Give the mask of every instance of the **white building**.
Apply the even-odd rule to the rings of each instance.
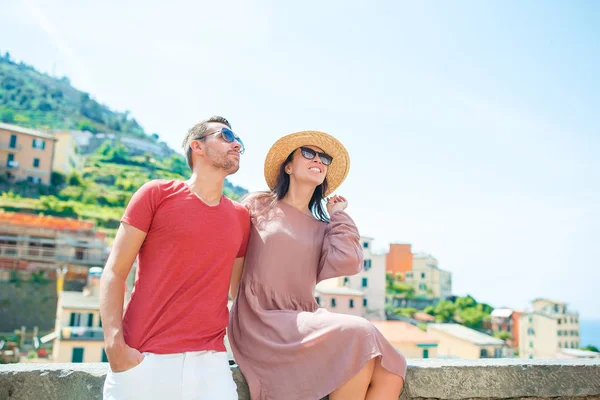
[[[361,308],[365,310],[363,316],[368,319],[377,320],[385,320],[385,297],[386,281],[385,277],[386,259],[386,254],[376,255],[371,252],[373,238],[367,237],[361,237],[364,258],[363,265],[363,271],[353,276],[334,278],[319,283],[317,290],[321,290],[344,287],[352,290],[356,299],[357,293],[363,293]],[[324,307],[330,309],[325,303],[321,302]],[[332,309],[332,311],[341,312]]]

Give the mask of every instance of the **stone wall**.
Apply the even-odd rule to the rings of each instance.
[[[471,400],[518,399],[539,400],[543,399],[562,400],[600,400],[600,360],[534,360],[526,361],[505,359],[487,360],[433,360],[410,360],[405,389],[400,400],[425,399]],[[28,400],[32,399],[63,400],[82,400],[101,399],[103,381],[108,369],[108,364],[16,364],[0,366],[0,400]],[[239,399],[249,400],[247,386],[239,370],[233,366],[234,377],[238,385]]]

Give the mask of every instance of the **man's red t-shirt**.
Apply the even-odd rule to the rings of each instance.
[[[124,314],[123,324],[125,343],[142,352],[165,354],[207,350],[225,351],[224,339],[228,318],[228,291],[235,258],[245,256],[250,226],[250,218],[246,208],[223,196],[219,205],[212,207],[205,203],[182,181],[155,180],[143,185],[132,197],[121,221],[147,233],[139,253],[135,286]]]

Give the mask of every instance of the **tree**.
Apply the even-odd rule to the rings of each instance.
[[[68,184],[71,186],[82,186],[83,182],[81,176],[75,171],[74,171],[70,173],[68,177]]]
[[[398,281],[403,281],[404,277],[402,273],[399,272],[395,274],[395,280]]]
[[[441,322],[449,322],[453,321],[454,315],[457,310],[456,304],[446,300],[444,300],[439,302],[436,306],[434,311],[436,319],[436,321]]]
[[[55,171],[53,171],[51,177],[51,185],[56,187],[61,186],[66,182],[66,176],[63,174],[59,172]]]
[[[590,345],[582,349],[585,350],[595,352],[599,352],[600,354],[600,350],[596,347],[592,345]]]
[[[15,113],[11,110],[6,110],[4,111],[3,111],[0,117],[0,120],[5,123],[10,123],[14,122]]]
[[[418,312],[419,311],[415,308],[408,307],[406,308],[395,308],[393,311],[396,315],[407,318],[412,318],[416,312]]]
[[[459,309],[464,309],[475,306],[477,303],[473,297],[469,295],[465,296],[467,297],[461,297],[456,299],[456,304]]]
[[[512,339],[512,335],[509,332],[505,331],[495,331],[493,334],[493,336],[499,339],[504,340],[510,340]]]
[[[489,314],[485,313],[478,307],[470,307],[458,311],[458,316],[464,325],[470,328],[477,329],[481,328],[485,320],[489,319]]]

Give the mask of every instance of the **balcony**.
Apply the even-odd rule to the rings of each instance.
[[[7,160],[1,159],[0,160],[0,170],[13,171],[17,171],[19,168],[19,162],[14,160],[9,162]]]
[[[74,254],[66,254],[64,250],[69,250],[62,247],[59,253],[55,248],[45,247],[33,247],[18,245],[0,245],[0,257],[36,261],[56,262],[56,261],[89,266],[98,265],[104,265],[106,258],[104,255],[88,254],[84,251],[75,250]]]
[[[82,327],[63,327],[61,330],[61,340],[93,340],[101,341],[104,339],[103,332],[102,328]]]

